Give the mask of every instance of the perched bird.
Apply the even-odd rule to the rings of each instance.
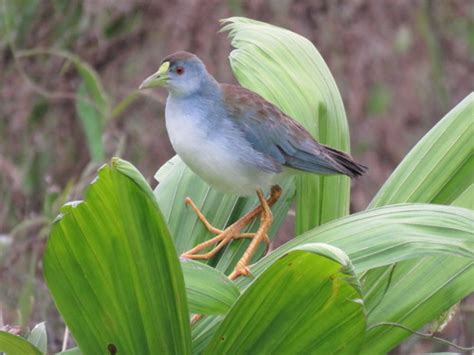
[[[261,204],[223,231],[213,227],[190,199],[186,200],[209,230],[217,236],[183,254],[184,258],[205,259],[212,257],[230,240],[241,238],[252,238],[251,243],[231,275],[231,279],[248,274],[247,266],[261,241],[268,243],[267,231],[272,221],[271,205],[276,202],[282,191],[276,184],[283,176],[301,171],[325,175],[342,174],[353,177],[363,174],[366,169],[363,165],[357,163],[347,154],[319,143],[296,121],[259,95],[240,86],[218,83],[197,56],[189,52],[181,51],[170,55],[163,59],[157,72],[144,80],[138,88],[143,89],[165,86],[169,93],[165,108],[166,126],[171,143],[176,152],[191,170],[216,189],[241,196],[257,193]],[[241,229],[260,213],[261,223],[257,233],[241,233]],[[210,252],[199,254],[203,249],[216,244]],[[270,198],[265,199],[263,192],[271,187]]]

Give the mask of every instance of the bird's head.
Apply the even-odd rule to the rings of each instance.
[[[164,58],[160,64],[158,71],[144,80],[139,87],[139,89],[153,88],[163,86],[167,88],[170,93],[182,96],[191,95],[201,88],[201,86],[209,75],[202,61],[195,55],[186,51],[181,51],[172,54]]]

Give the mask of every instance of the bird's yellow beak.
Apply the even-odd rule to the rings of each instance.
[[[139,89],[144,89],[162,86],[167,82],[169,78],[168,74],[169,66],[170,65],[168,61],[165,61],[159,68],[157,72],[148,77],[140,84]]]

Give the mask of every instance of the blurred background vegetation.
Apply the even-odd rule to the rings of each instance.
[[[350,124],[353,156],[371,168],[368,175],[354,182],[352,196],[352,210],[357,211],[364,209],[377,190],[413,145],[447,112],[474,88],[474,2],[470,0],[339,1],[335,0],[189,0],[167,1],[124,0],[0,0],[0,170],[0,324],[28,326],[47,319],[51,338],[60,344],[62,324],[52,304],[42,278],[41,255],[51,222],[64,202],[78,198],[98,166],[113,155],[119,155],[135,164],[153,184],[153,174],[173,153],[164,128],[163,111],[166,91],[151,93],[153,101],[135,91],[141,80],[155,70],[163,56],[177,50],[189,50],[199,55],[220,82],[235,82],[227,58],[231,48],[225,34],[219,34],[219,19],[235,15],[253,18],[288,28],[310,39],[317,47],[329,65],[341,92]],[[474,330],[474,299],[463,301],[455,318],[442,335],[461,345],[472,345]],[[433,343],[412,338],[398,352],[438,351],[445,349]]]

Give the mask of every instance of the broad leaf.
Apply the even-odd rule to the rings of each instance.
[[[368,354],[384,354],[412,334],[398,327],[386,326],[375,326],[382,322],[393,322],[401,324],[411,329],[417,330],[429,322],[437,319],[445,312],[465,297],[474,292],[474,258],[425,257],[425,258],[402,262],[390,267],[372,270],[364,276],[364,298],[366,302],[368,315],[368,328],[363,353]]]
[[[474,232],[472,228],[474,212],[461,208],[446,206],[423,204],[401,204],[364,211],[329,223],[307,232],[280,247],[254,265],[250,270],[257,275],[270,265],[279,257],[301,243],[323,242],[338,247],[348,254],[358,274],[385,265],[390,265],[398,261],[434,255],[458,256],[463,257],[467,260],[474,258]]]
[[[190,352],[190,338],[188,312],[183,278],[176,252],[160,211],[146,182],[137,170],[125,161],[114,159],[111,164],[101,168],[98,176],[86,192],[85,201],[70,204],[62,208],[61,214],[53,226],[44,257],[44,273],[49,289],[60,312],[83,353],[103,353],[116,349],[119,353],[142,354],[160,352],[186,354]]]
[[[201,314],[224,314],[236,300],[240,294],[238,289],[233,282],[229,280],[226,276],[214,268],[210,267],[205,264],[196,261],[183,259],[181,265],[183,271],[189,308],[190,312]]]
[[[237,79],[244,86],[258,93],[276,105],[291,117],[301,122],[310,133],[322,143],[344,151],[349,151],[349,132],[344,107],[334,79],[319,52],[309,40],[291,31],[264,23],[244,18],[234,17],[224,21],[223,30],[231,32],[232,44],[236,49],[231,52],[230,57],[231,65]],[[312,174],[307,174],[297,177],[297,189],[296,235],[323,223],[348,214],[350,181],[346,176],[323,177]]]
[[[361,274],[369,270],[397,262],[426,256],[443,255],[444,259],[465,262],[474,259],[474,238],[472,228],[474,213],[468,210],[456,207],[421,204],[409,204],[383,207],[362,212],[333,221],[309,231],[283,245],[251,267],[252,274],[256,277],[260,275],[281,257],[300,244],[323,242],[327,243],[343,250],[350,258],[357,273]],[[222,318],[209,318],[204,320],[193,329],[193,347],[196,352],[202,351],[210,339],[211,335]],[[248,277],[237,280],[237,284],[242,290],[252,282]],[[460,292],[465,292],[469,289],[473,289],[472,283],[466,282],[464,286],[459,288]],[[401,297],[398,302],[402,303],[405,298]],[[383,292],[384,288],[381,286],[377,289]],[[364,285],[365,292],[369,292],[368,288]],[[382,313],[385,308],[380,308]]]
[[[32,330],[29,335],[27,340],[44,354],[48,353],[47,352],[47,334],[45,324],[45,322],[41,322],[36,325]]]
[[[432,129],[422,138],[403,160],[377,194],[370,204],[369,209],[389,204],[409,202],[421,202],[441,204],[451,204],[466,192],[473,189],[474,180],[474,93],[471,93],[453,109]]]
[[[280,353],[285,354],[308,353],[335,354],[355,354],[362,343],[365,330],[365,317],[359,284],[349,259],[341,250],[326,244],[315,243],[303,245],[290,251],[276,261],[252,283],[231,309],[218,329],[206,350],[205,354],[225,354],[246,353],[263,354]]]
[[[411,151],[391,176],[371,203],[370,207],[403,202],[425,202],[463,206],[472,208],[474,176],[472,172],[474,168],[474,93],[471,93],[442,119]],[[370,326],[383,322],[398,322],[412,329],[418,329],[433,320],[469,294],[474,291],[474,265],[473,258],[463,259],[440,257],[433,257],[408,261],[369,271],[364,278],[364,286]],[[384,326],[370,329],[367,335],[365,353],[385,353],[411,334],[399,328]],[[471,214],[469,221],[470,241],[474,239],[473,232],[474,218]],[[448,236],[452,233],[446,229],[444,235]]]
[[[9,355],[42,355],[41,351],[25,339],[19,336],[14,335],[4,331],[0,331],[0,353],[4,352]]]

